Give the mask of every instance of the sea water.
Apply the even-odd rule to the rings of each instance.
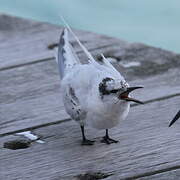
[[[110,36],[117,37],[130,42],[140,42],[180,53],[180,0],[109,0],[40,0],[0,0],[0,12],[6,13],[22,17],[29,18],[36,20],[48,22],[55,24],[62,25],[62,21],[60,20],[60,16],[63,15],[70,25],[75,28],[105,34]]]

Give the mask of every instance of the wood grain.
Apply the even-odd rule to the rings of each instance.
[[[165,173],[162,169],[158,174],[158,172],[154,173],[154,175],[147,176],[139,178],[137,179],[140,180],[152,180],[150,179],[157,180],[166,180],[166,179],[170,180],[174,180],[179,179],[180,175],[180,171],[179,166],[175,167],[172,167],[171,169],[171,167],[167,169],[165,169]],[[175,169],[177,170],[172,170]],[[152,173],[153,175],[153,172]]]
[[[111,136],[121,141],[117,144],[107,145],[99,143],[101,138],[105,132],[87,128],[86,131],[88,138],[95,139],[97,143],[93,146],[89,147],[84,147],[80,146],[80,142],[81,136],[79,126],[73,121],[71,121],[38,129],[34,131],[35,134],[40,135],[44,138],[45,144],[34,143],[31,147],[27,149],[14,151],[6,149],[1,150],[0,162],[4,165],[1,168],[1,179],[11,180],[12,178],[21,179],[25,178],[34,179],[46,179],[50,180],[68,178],[73,177],[90,171],[95,172],[111,173],[119,179],[123,179],[141,176],[144,174],[169,168],[170,167],[175,167],[180,165],[179,153],[180,153],[179,145],[180,141],[179,134],[179,122],[173,128],[168,128],[168,124],[179,106],[180,101],[178,97],[177,97],[132,108],[130,114],[126,120],[122,122],[118,127],[111,130],[110,131]],[[4,142],[11,139],[13,136],[7,136],[2,138],[1,137],[0,146],[2,147]]]
[[[51,25],[47,23],[42,23],[23,19],[4,15],[0,15],[0,21],[1,25],[0,34],[0,39],[3,43],[0,44],[0,69],[5,69],[9,67],[15,67],[22,64],[26,64],[34,62],[41,60],[45,60],[50,59],[54,57],[54,52],[48,49],[49,44],[58,43],[60,34],[63,28],[59,26]],[[127,43],[124,41],[122,41],[102,35],[100,35],[93,33],[77,30],[75,32],[79,38],[88,49],[91,50],[112,45],[112,44],[116,45],[117,44],[124,47]],[[70,39],[77,53],[82,53],[81,49],[75,41],[71,35]],[[6,22],[9,20],[10,24]]]
[[[121,72],[131,85],[141,85],[145,88],[135,92],[133,95],[147,104],[135,106],[133,103],[131,111],[127,119],[118,126],[110,131],[112,137],[120,140],[119,144],[114,144],[109,146],[100,143],[100,139],[104,135],[105,131],[99,131],[86,127],[87,138],[96,140],[95,146],[85,147],[80,146],[81,135],[79,126],[75,122],[70,120],[64,109],[61,97],[61,92],[59,76],[56,64],[54,60],[54,51],[47,47],[57,43],[62,29],[62,27],[0,14],[0,89],[0,180],[14,180],[27,179],[32,180],[36,179],[41,180],[87,180],[87,178],[100,176],[107,180],[130,179],[178,179],[180,166],[179,149],[180,140],[179,131],[179,121],[169,129],[168,125],[179,108],[180,100],[180,55],[172,52],[149,46],[139,43],[129,43],[122,40],[84,31],[75,30],[76,34],[96,59],[100,58],[99,54],[102,53],[107,57],[115,58],[113,64],[117,70]],[[23,138],[15,135],[16,131],[31,130],[45,141],[45,145],[34,142],[28,149],[14,150],[2,148],[5,142]],[[85,63],[87,58],[71,35],[70,40],[82,62]],[[124,64],[138,62],[139,66],[133,66],[125,67]]]
[[[48,49],[48,46],[58,42],[62,27],[53,25],[46,23],[42,23],[9,16],[0,14],[0,19],[1,26],[0,31],[0,38],[1,42],[0,47],[0,70],[21,66],[37,62],[53,60],[52,59],[54,56],[54,51]],[[141,70],[137,69],[136,74],[141,75],[141,71],[142,72],[147,75],[156,73],[159,71],[166,71],[170,67],[175,67],[180,66],[180,55],[176,54],[172,52],[149,46],[139,43],[129,43],[119,39],[93,33],[77,30],[74,31],[82,42],[87,48],[95,57],[99,57],[100,53],[104,53],[107,57],[116,57],[120,61],[130,62],[133,61],[141,61]],[[70,35],[70,40],[79,56],[84,62],[87,58],[79,46]],[[131,70],[127,70],[127,74],[131,74]],[[117,67],[121,71],[122,67]]]

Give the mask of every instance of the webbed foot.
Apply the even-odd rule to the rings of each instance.
[[[110,144],[114,143],[118,143],[118,141],[113,139],[109,137],[108,133],[108,129],[106,129],[106,134],[101,141],[103,143]]]
[[[89,145],[87,146],[92,145],[93,145],[95,141],[86,139],[84,131],[84,126],[81,126],[82,137],[82,141],[81,145]]]
[[[100,141],[103,143],[110,144],[114,143],[118,143],[120,141],[112,139],[108,137],[104,136],[102,140]]]
[[[81,146],[82,145],[93,145],[95,141],[86,139],[82,140]]]

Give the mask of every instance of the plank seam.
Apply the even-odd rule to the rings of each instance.
[[[30,131],[41,128],[48,126],[59,124],[70,121],[72,120],[69,118],[66,119],[60,120],[59,121],[51,122],[43,124],[30,127],[18,130],[12,131],[6,133],[0,134],[0,137],[2,137],[10,135],[17,133],[26,131]]]
[[[0,68],[0,71],[3,71],[15,68],[26,66],[38,63],[49,61],[54,59],[54,57],[48,57],[46,58],[40,59],[38,60],[25,63],[18,64],[16,65],[11,65],[6,67]],[[117,43],[113,43],[111,44],[110,44],[98,47],[99,48],[93,48],[89,49],[89,51],[93,51],[97,49],[99,50],[100,49],[105,48],[109,46],[115,45],[115,46],[119,44]],[[82,49],[81,51],[78,51],[75,53],[79,54],[83,53]]]
[[[176,165],[178,166],[169,167],[164,169],[157,170],[152,172],[148,172],[134,176],[124,178],[124,180],[131,180],[140,178],[145,177],[146,177],[159,174],[166,172],[172,171],[178,169],[180,169],[180,165]]]
[[[13,65],[1,68],[0,67],[0,71],[3,71],[16,68],[25,66],[39,63],[52,60],[55,58],[53,57],[47,57],[49,58],[38,59],[40,60],[25,63],[21,64]]]
[[[26,128],[18,130],[12,131],[6,133],[0,134],[0,137],[7,136],[12,134],[21,132],[26,131],[32,130],[45,127],[58,124],[71,121],[73,119],[68,118],[67,119],[59,120],[60,121],[51,122],[39,125]],[[161,97],[159,98],[146,101],[143,103],[147,104],[155,102],[164,100],[172,98],[178,96],[180,96],[180,93],[176,93],[178,94],[174,94],[167,96]],[[131,107],[139,106],[139,104],[132,104]]]
[[[144,104],[147,104],[159,101],[161,101],[172,98],[176,96],[180,96],[180,93],[175,93],[177,94],[172,94],[170,95],[157,98],[145,101],[144,100]],[[139,104],[133,104],[130,106],[134,107],[135,106],[139,106]]]

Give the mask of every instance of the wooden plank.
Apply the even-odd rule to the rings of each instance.
[[[169,168],[168,167],[167,172],[161,171],[161,173],[158,173],[154,175],[144,177],[138,178],[136,179],[141,180],[152,180],[150,179],[157,180],[167,180],[165,179],[170,180],[178,180],[180,176],[180,170],[178,166],[177,169],[176,168],[176,167],[174,168]],[[172,170],[175,169],[176,169],[176,170]]]
[[[58,121],[63,120],[69,118],[64,109],[61,97],[61,93],[59,76],[57,68],[55,61],[46,61],[48,62],[39,63],[7,70],[0,72],[0,80],[1,84],[0,89],[1,94],[0,99],[0,112],[1,116],[0,127],[0,135],[19,130],[33,127],[37,126],[41,126],[44,124],[55,123]],[[128,78],[130,80],[136,78],[136,80],[129,83],[132,85],[142,85],[145,87],[143,90],[135,92],[135,96],[139,97],[144,101],[148,101],[169,96],[180,93],[180,74],[179,69],[171,69],[164,74],[160,71],[160,75],[154,76],[147,78],[143,79],[143,73],[141,79],[136,75],[137,67],[131,68],[122,69],[124,75],[126,70],[131,72]],[[140,70],[141,66],[137,69]]]
[[[40,60],[46,59],[50,59],[54,56],[54,52],[47,47],[51,44],[59,42],[59,37],[63,27],[53,25],[46,23],[42,23],[9,16],[4,15],[0,15],[0,22],[3,29],[0,30],[0,38],[1,42],[0,47],[0,68],[3,69],[8,67],[12,67]],[[113,44],[117,44],[124,47],[127,43],[119,40],[102,35],[97,34],[83,31],[75,30],[75,32],[84,44],[90,50],[97,49],[97,48],[109,46]],[[73,38],[70,35],[70,39],[75,49],[78,53],[83,52]]]
[[[54,41],[59,35],[59,28],[48,24],[23,20],[19,18],[4,16],[0,16],[0,21],[4,28],[0,33],[0,39],[5,40],[0,49],[2,57],[0,59],[2,67],[4,67],[3,63],[11,63],[8,65],[6,64],[8,68],[12,67],[12,61],[14,61],[15,65],[22,65],[22,66],[11,69],[0,71],[0,80],[1,84],[0,91],[1,92],[0,101],[1,124],[0,131],[1,135],[8,132],[41,125],[56,122],[68,117],[64,110],[60,94],[59,83],[59,78],[56,65],[53,59],[48,59],[47,51],[49,53],[42,40],[48,38],[54,37]],[[146,46],[141,44],[129,44],[113,38],[109,38],[105,36],[97,35],[80,31],[76,31],[81,40],[88,44],[88,48],[92,48],[91,51],[94,56],[98,56],[100,52],[104,52],[106,56],[119,58],[120,62],[116,61],[115,66],[128,80],[137,80],[131,84],[140,84],[146,87],[142,92],[142,100],[148,101],[179,93],[179,74],[178,70],[167,70],[169,69],[180,66],[179,56],[173,53],[155,48]],[[126,68],[121,65],[124,62],[129,63],[127,62],[139,62],[141,65],[132,67]],[[46,52],[43,56],[47,58],[45,62],[41,62],[41,59],[37,59],[42,52]],[[32,61],[24,61],[23,58],[28,59],[29,56],[34,60]],[[86,59],[80,50],[79,55],[82,59]],[[159,75],[153,78],[153,77],[143,80],[146,76],[152,76]],[[35,60],[38,63],[27,65],[22,64],[31,63]],[[39,46],[43,46],[43,50],[38,49]],[[38,53],[33,54],[36,48]],[[164,75],[160,75],[164,72],[168,72]],[[115,45],[110,46],[111,42]],[[167,80],[166,75],[170,78]],[[12,22],[8,24],[5,22]]]
[[[18,66],[30,63],[49,60],[53,58],[54,54],[53,50],[48,49],[48,46],[58,42],[60,33],[62,31],[62,27],[57,26],[46,23],[42,23],[15,17],[3,15],[0,15],[0,22],[2,27],[3,27],[0,31],[0,38],[1,42],[0,47],[0,68],[1,70]],[[127,62],[136,61],[141,61],[141,67],[143,68],[141,72],[137,71],[139,74],[143,71],[147,72],[147,75],[151,72],[151,74],[156,73],[157,68],[162,71],[167,70],[169,66],[175,66],[180,65],[179,61],[180,55],[171,52],[137,43],[129,43],[122,40],[84,31],[76,30],[74,31],[83,43],[91,52],[96,58],[100,53],[104,53],[106,56],[115,57],[119,60]],[[81,49],[72,37],[70,35],[70,39],[76,51],[82,60],[87,59],[83,53]],[[150,69],[147,71],[147,67]]]
[[[122,122],[122,126],[112,130],[113,136],[121,140],[119,144],[110,146],[103,145],[99,143],[102,133],[88,128],[88,136],[93,137],[98,141],[94,147],[79,147],[80,134],[79,129],[72,120],[64,123],[64,119],[69,118],[64,110],[61,97],[60,83],[56,65],[53,59],[54,54],[53,50],[47,49],[50,44],[57,43],[61,29],[62,28],[48,24],[29,21],[4,15],[0,15],[0,23],[3,27],[0,31],[0,39],[2,43],[0,45],[0,80],[1,84],[0,89],[0,135],[5,135],[5,137],[1,137],[0,146],[2,153],[0,160],[0,179],[46,179],[50,180],[61,179],[79,179],[80,175],[85,173],[89,173],[83,176],[85,180],[87,176],[95,176],[99,171],[107,175],[114,174],[105,179],[107,180],[141,178],[160,178],[159,173],[163,173],[165,178],[169,170],[174,170],[179,168],[178,149],[178,129],[175,128],[167,129],[168,123],[177,111],[179,105],[180,87],[179,81],[180,75],[179,69],[180,63],[180,56],[174,53],[140,44],[135,43],[131,44],[117,39],[82,31],[75,31],[80,39],[96,58],[102,53],[109,57],[114,57],[118,60],[114,64],[117,69],[125,75],[132,85],[144,85],[146,89],[136,92],[135,96],[141,97],[141,99],[149,103],[144,106],[133,107],[132,111],[126,122]],[[45,144],[33,144],[29,149],[13,151],[2,148],[4,142],[17,137],[7,135],[9,133],[28,128],[36,128],[35,133],[42,135],[46,142]],[[83,62],[86,58],[71,36],[71,41],[79,57]],[[140,64],[137,66],[126,66],[122,65],[135,62]],[[168,118],[166,123],[164,118]],[[94,171],[90,173],[88,171]]]
[[[71,179],[75,176],[89,172],[100,172],[114,175],[108,179],[128,179],[159,171],[166,169],[180,166],[179,151],[180,153],[179,146],[180,142],[179,133],[180,124],[178,122],[172,128],[168,128],[169,123],[179,107],[180,99],[178,97],[168,99],[147,104],[143,106],[137,106],[132,108],[128,118],[117,127],[110,130],[111,136],[121,141],[117,144],[107,145],[99,143],[101,138],[105,132],[87,128],[86,131],[88,138],[95,139],[96,141],[95,145],[90,147],[84,147],[80,146],[80,140],[81,138],[80,129],[76,123],[72,121],[42,128],[36,129],[34,133],[43,137],[45,144],[34,143],[31,147],[21,150],[14,150],[14,151],[2,148],[4,142],[11,140],[13,135],[2,137],[0,142],[1,152],[0,162],[2,163],[0,178],[8,180],[15,179],[46,179],[50,180],[67,178]]]

